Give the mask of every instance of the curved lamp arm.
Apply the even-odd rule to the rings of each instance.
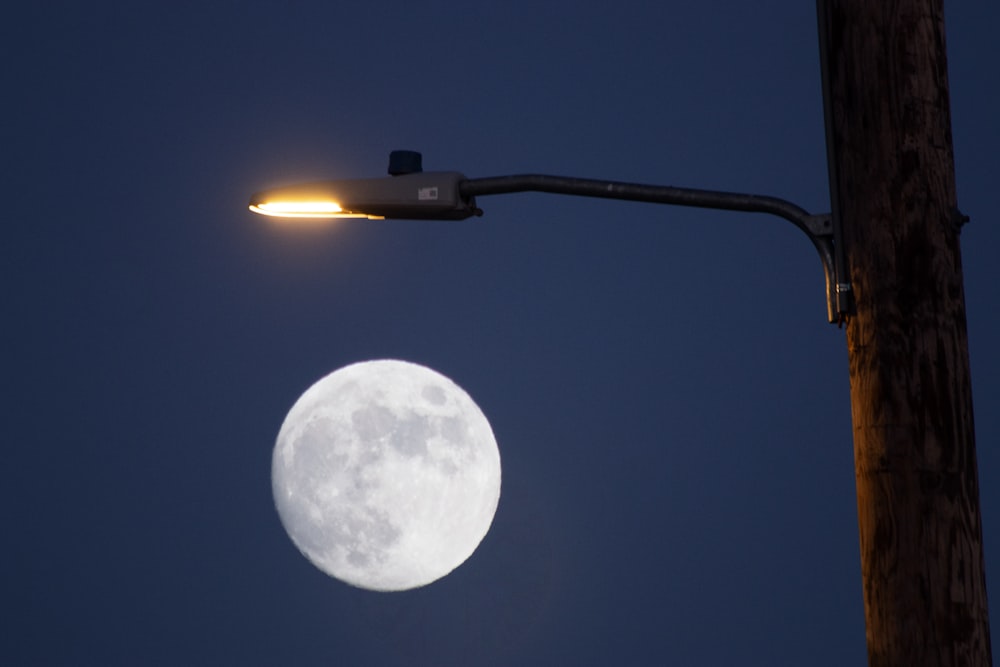
[[[758,195],[673,187],[533,174],[468,179],[458,182],[459,194],[464,201],[471,202],[478,196],[533,191],[550,193],[728,210],[767,213],[789,220],[807,235],[820,255],[826,281],[828,321],[841,323],[848,313],[847,293],[849,285],[839,281],[836,271],[833,222],[830,215],[813,215],[795,204],[780,198]]]

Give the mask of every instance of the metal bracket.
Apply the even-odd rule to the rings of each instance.
[[[833,223],[831,214],[820,214],[816,215],[809,215],[803,221],[804,228],[810,235],[818,237],[828,236],[833,237]]]

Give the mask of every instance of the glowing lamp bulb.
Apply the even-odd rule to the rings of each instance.
[[[338,217],[346,217],[340,205],[331,201],[272,201],[251,205],[250,210],[260,214],[278,217],[331,218]]]

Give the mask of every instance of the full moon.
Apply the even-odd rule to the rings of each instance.
[[[453,381],[427,367],[399,360],[377,360],[353,364],[335,371],[312,385],[291,408],[278,434],[272,460],[272,488],[281,522],[298,549],[320,570],[355,587],[381,591],[398,591],[424,586],[450,573],[472,554],[489,529],[499,501],[501,474],[499,451],[489,423],[475,402]]]

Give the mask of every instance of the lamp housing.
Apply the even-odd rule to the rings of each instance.
[[[475,206],[474,198],[461,196],[460,186],[467,178],[459,172],[417,172],[382,178],[320,181],[260,191],[250,198],[249,210],[265,215],[292,218],[327,218],[414,219],[460,220],[482,213]]]

